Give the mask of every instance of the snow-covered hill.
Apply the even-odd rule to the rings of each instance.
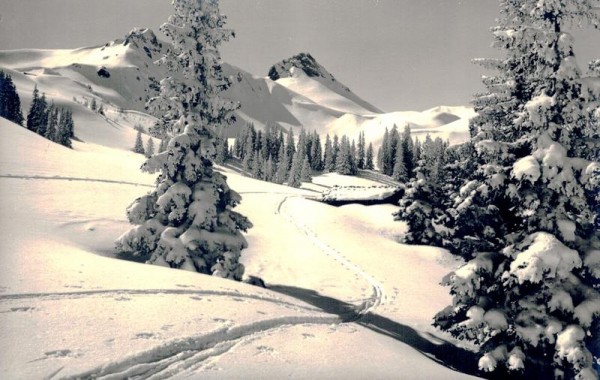
[[[241,126],[250,120],[260,129],[269,121],[278,123],[285,128],[316,130],[320,135],[337,134],[355,138],[364,130],[368,142],[372,142],[378,149],[385,128],[391,129],[395,125],[402,129],[408,123],[415,135],[422,137],[428,133],[459,144],[468,138],[468,121],[474,114],[471,108],[463,107],[439,107],[422,112],[398,112],[384,113],[355,94],[342,84],[309,54],[300,54],[275,64],[269,71],[269,77],[260,77],[228,64],[224,64],[224,73],[231,78],[233,85],[225,95],[240,103],[241,107],[237,112],[237,122],[227,133],[233,138]],[[131,111],[129,120],[118,120],[125,110],[143,112],[145,102],[157,92],[159,79],[165,76],[164,68],[154,63],[169,46],[159,40],[149,29],[135,29],[124,38],[113,41],[101,46],[68,50],[26,50],[0,51],[0,68],[12,75],[20,95],[27,107],[34,83],[51,98],[60,103],[86,103],[95,98],[109,109],[107,117],[121,126],[140,124],[144,126],[152,124],[153,119],[142,116],[133,121]],[[131,141],[131,137],[120,141]]]
[[[71,150],[53,143],[0,117],[0,209],[3,213],[0,224],[4,237],[0,245],[0,371],[2,379],[51,378],[201,377],[206,378],[397,378],[401,373],[417,379],[460,379],[469,377],[438,364],[436,359],[461,369],[461,360],[449,358],[471,354],[432,335],[431,316],[451,300],[438,281],[456,263],[442,249],[423,247],[408,247],[395,243],[404,226],[390,219],[394,206],[348,206],[337,208],[306,199],[316,190],[296,189],[250,179],[224,169],[230,185],[245,198],[239,208],[256,226],[246,234],[250,247],[242,253],[247,274],[262,276],[270,290],[198,274],[114,259],[113,240],[129,228],[124,212],[129,202],[151,189],[154,177],[138,171],[143,158],[111,140],[123,139],[123,130],[92,113],[80,112],[75,135],[87,134],[85,142],[75,141]],[[368,180],[331,174],[316,178],[312,189],[343,185],[374,185]],[[413,268],[425,268],[421,277]]]

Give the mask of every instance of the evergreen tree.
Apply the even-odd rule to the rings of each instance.
[[[332,167],[331,167],[330,171],[333,172],[336,170],[337,166],[337,161],[339,153],[340,147],[339,142],[339,138],[337,134],[335,134],[333,138],[332,147],[332,159],[331,163]]]
[[[279,150],[279,154],[277,155],[281,158],[277,164],[276,172],[274,178],[274,182],[279,184],[283,184],[287,179],[289,174],[288,171],[288,167],[290,164],[288,161],[288,157],[286,153],[286,148],[285,144],[281,144]]]
[[[358,169],[365,169],[365,144],[366,144],[365,140],[365,136],[363,131],[361,131],[359,135],[358,145],[357,150],[358,148],[357,155],[358,153],[357,161],[357,165]]]
[[[71,149],[71,141],[73,126],[73,122],[72,118],[71,113],[68,109],[62,109],[59,113],[59,118],[58,125],[54,139],[58,143]]]
[[[233,122],[233,111],[237,105],[218,96],[231,84],[222,74],[218,46],[234,33],[223,28],[226,18],[219,13],[217,0],[179,0],[174,2],[175,12],[161,28],[162,32],[173,41],[172,48],[161,61],[173,75],[162,80],[160,95],[149,102],[150,109],[163,109],[177,108],[182,117],[176,122],[182,133],[172,138],[166,151],[147,160],[143,168],[150,172],[160,172],[156,188],[149,194],[136,200],[128,209],[129,220],[137,226],[119,238],[117,249],[148,257],[149,263],[190,270],[240,280],[244,269],[239,262],[241,250],[248,245],[241,233],[251,226],[250,222],[232,209],[242,198],[229,188],[223,175],[213,170],[211,159],[215,153],[215,131]],[[177,78],[186,77],[185,84]]]
[[[404,144],[399,144],[396,150],[396,156],[394,162],[395,162],[393,170],[392,176],[395,181],[401,182],[405,183],[408,179],[408,173],[405,165],[405,161]]]
[[[43,136],[45,135],[46,128],[47,122],[47,103],[45,97],[45,95],[39,96],[39,91],[35,85],[33,93],[33,97],[29,112],[27,118],[27,122],[26,124],[28,129],[37,133]]]
[[[409,125],[407,124],[404,129],[400,143],[403,147],[404,159],[404,166],[406,170],[407,176],[412,178],[416,163],[415,155],[415,147],[411,135],[411,131]]]
[[[351,148],[348,138],[344,135],[341,140],[340,147],[336,161],[336,172],[343,175],[352,175],[356,173],[353,169],[353,162]]]
[[[22,125],[24,120],[21,108],[21,102],[13,82],[11,76],[0,70],[0,116],[9,120],[17,124]]]
[[[305,158],[302,164],[302,166],[300,174],[300,181],[303,182],[312,182],[312,175],[308,156],[305,156]]]
[[[462,183],[450,193],[452,204],[442,230],[444,241],[450,241],[450,249],[473,259],[445,279],[453,297],[453,304],[436,316],[436,325],[460,338],[474,341],[481,346],[480,370],[530,378],[558,378],[597,379],[589,346],[599,335],[600,297],[598,286],[600,279],[600,231],[597,226],[600,179],[600,162],[596,161],[599,148],[598,132],[599,94],[586,90],[575,57],[572,37],[566,29],[587,20],[599,25],[600,19],[591,0],[544,1],[523,0],[519,1],[501,1],[501,17],[494,31],[495,45],[505,51],[506,56],[500,59],[478,61],[486,67],[496,70],[497,74],[483,79],[487,92],[476,97],[474,103],[478,116],[471,121],[470,128],[473,139],[474,169]]]
[[[161,153],[167,150],[167,146],[168,142],[166,139],[162,139],[159,146],[158,151],[158,153]]]
[[[327,134],[325,143],[324,152],[324,170],[328,172],[332,172],[335,170],[334,159],[334,155],[332,142],[330,138],[329,134]]]
[[[58,110],[52,101],[46,112],[47,116],[46,115],[47,123],[46,130],[44,134],[44,137],[52,141],[56,141],[57,132],[58,128]]]
[[[297,188],[301,186],[301,172],[303,164],[303,161],[299,152],[297,150],[295,155],[294,155],[288,176],[288,186]]]
[[[318,171],[322,171],[324,168],[322,153],[322,148],[321,141],[319,135],[315,132],[313,133],[312,142],[311,153],[310,157],[311,161],[311,169]]]
[[[149,158],[153,156],[155,154],[154,149],[154,142],[152,138],[153,137],[149,137],[144,152],[145,156]]]
[[[145,150],[143,144],[142,138],[141,131],[138,131],[136,137],[135,143],[133,148],[133,152],[136,153],[141,154],[145,154]]]
[[[221,136],[217,139],[216,144],[216,151],[215,162],[219,164],[223,164],[227,161],[229,152],[228,140],[225,136]]]
[[[365,169],[372,170],[374,170],[373,153],[373,148],[372,143],[369,143],[369,144],[366,151],[365,164]]]
[[[287,136],[286,145],[285,143],[286,149],[286,161],[288,164],[288,168],[287,166],[286,171],[290,171],[291,167],[296,151],[296,150],[293,131],[290,127],[290,129]]]

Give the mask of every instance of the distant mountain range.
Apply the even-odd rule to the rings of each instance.
[[[269,121],[278,123],[286,130],[303,128],[316,131],[321,135],[345,134],[354,139],[364,130],[367,141],[379,147],[385,128],[410,126],[414,136],[424,137],[428,133],[458,143],[468,140],[468,120],[476,114],[468,107],[438,107],[421,112],[409,111],[386,113],[361,98],[340,82],[308,53],[301,53],[272,65],[265,77],[254,75],[227,63],[223,64],[224,74],[231,78],[233,84],[224,95],[241,104],[237,114],[237,122],[227,133],[233,138],[241,125],[252,121],[259,130]],[[153,122],[153,118],[144,116],[146,100],[157,94],[160,79],[166,75],[163,67],[155,64],[168,48],[168,44],[160,41],[150,29],[135,29],[125,37],[100,46],[66,50],[22,50],[0,51],[0,67],[12,75],[24,104],[28,104],[34,84],[60,104],[81,103],[94,98],[111,108],[137,111],[137,123],[146,126]]]

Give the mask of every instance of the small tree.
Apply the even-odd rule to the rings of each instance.
[[[133,148],[133,152],[136,153],[141,154],[145,154],[145,151],[142,139],[142,135],[140,131],[138,131],[136,137],[135,143]]]
[[[237,105],[220,97],[220,93],[228,88],[230,83],[222,73],[218,46],[232,36],[233,32],[224,28],[225,17],[219,13],[217,0],[180,0],[172,2],[176,11],[160,29],[173,41],[172,48],[160,62],[167,67],[170,75],[162,80],[160,95],[149,102],[149,108],[165,115],[167,110],[175,110],[180,117],[172,125],[180,133],[172,138],[166,151],[149,158],[142,168],[149,172],[160,172],[156,187],[151,193],[136,200],[128,209],[129,222],[138,225],[118,239],[116,248],[147,258],[149,263],[190,270],[232,279],[240,280],[245,269],[238,259],[247,243],[241,232],[252,226],[248,219],[232,210],[240,201],[241,197],[227,186],[226,177],[213,170],[212,159],[216,153],[215,140],[216,131],[233,122],[233,112]]]
[[[374,170],[374,156],[372,143],[369,143],[369,144],[367,148],[365,162],[365,168],[369,170]]]
[[[153,156],[155,154],[154,149],[154,142],[151,136],[150,138],[149,136],[146,147],[144,151],[145,156],[149,158]]]
[[[303,182],[312,182],[312,175],[309,161],[308,156],[305,156],[305,158],[302,164],[302,166],[300,174],[300,181]]]
[[[21,108],[21,102],[13,82],[11,76],[0,70],[0,116],[9,120],[17,124],[22,125],[24,120]]]

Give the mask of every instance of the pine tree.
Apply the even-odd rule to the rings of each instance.
[[[28,129],[41,135],[44,136],[45,134],[47,122],[47,104],[45,99],[45,95],[39,96],[39,91],[35,85],[33,93],[33,97],[27,117],[26,125]]]
[[[229,188],[223,175],[213,170],[211,159],[215,153],[215,131],[233,122],[233,111],[237,105],[218,96],[231,84],[222,74],[218,46],[232,36],[233,32],[223,28],[226,18],[219,13],[217,0],[179,0],[172,3],[176,11],[160,29],[173,43],[172,48],[161,61],[173,75],[162,80],[160,95],[150,101],[149,108],[161,110],[177,108],[181,116],[174,124],[183,132],[172,138],[166,151],[147,160],[143,168],[150,172],[160,172],[156,188],[149,194],[136,200],[128,209],[129,220],[137,226],[119,238],[116,248],[149,258],[149,263],[190,270],[240,280],[245,269],[239,262],[241,251],[248,245],[241,232],[252,226],[246,218],[232,210],[242,198]],[[185,84],[179,81],[180,76],[186,78]]]
[[[366,145],[364,132],[361,131],[359,135],[358,146],[358,150],[357,165],[358,169],[365,169],[365,143]]]
[[[373,148],[372,143],[369,143],[369,144],[367,148],[365,160],[365,169],[372,170],[374,170],[374,165],[373,158],[374,160],[373,153]]]
[[[71,149],[71,136],[73,128],[73,122],[71,114],[68,109],[61,109],[59,113],[58,125],[54,139],[58,143]]]
[[[305,158],[302,164],[302,166],[300,174],[300,181],[303,182],[312,182],[312,176],[309,159],[306,155]]]
[[[339,138],[337,134],[335,134],[333,138],[332,147],[332,156],[331,165],[330,171],[333,172],[336,170],[338,157],[340,148],[339,142]]]
[[[282,184],[287,181],[288,175],[288,168],[289,164],[288,159],[286,152],[286,147],[283,142],[280,146],[278,155],[280,159],[277,164],[276,172],[274,178],[274,182],[278,184]]]
[[[324,154],[324,170],[328,172],[332,172],[335,170],[334,159],[334,155],[332,142],[330,138],[329,134],[327,134],[325,143]]]
[[[396,154],[394,162],[395,162],[393,170],[392,176],[395,181],[402,182],[406,182],[408,179],[408,172],[405,165],[405,161],[404,144],[399,144],[396,150]]]
[[[58,128],[58,110],[54,104],[54,102],[52,102],[46,111],[47,117],[46,115],[47,123],[46,130],[44,134],[44,137],[52,141],[56,141],[56,137]]]
[[[292,163],[288,175],[288,186],[297,188],[301,186],[301,172],[303,164],[303,161],[299,152],[297,151],[293,158]]]
[[[136,137],[135,143],[133,148],[133,152],[136,153],[141,154],[145,154],[145,150],[143,144],[142,138],[141,131],[138,131]]]
[[[21,108],[21,102],[13,82],[11,76],[0,70],[0,116],[9,120],[19,125],[22,125],[24,120]]]
[[[168,142],[166,139],[161,139],[161,141],[158,149],[158,153],[161,153],[166,151],[167,150],[167,146]]]
[[[407,177],[412,177],[416,165],[415,160],[415,148],[412,140],[410,126],[407,124],[404,129],[401,139],[400,143],[403,147],[404,159],[404,165],[406,169]]]
[[[154,149],[154,142],[152,137],[149,137],[144,152],[145,156],[149,158],[153,156],[155,154]]]
[[[591,0],[545,1],[501,1],[502,15],[494,31],[495,45],[505,51],[505,58],[478,61],[498,74],[483,79],[487,92],[476,97],[474,104],[478,115],[470,124],[474,150],[474,169],[452,194],[453,204],[448,211],[450,219],[443,228],[454,252],[464,252],[473,259],[450,275],[445,281],[451,288],[454,303],[436,316],[436,325],[460,338],[475,341],[481,348],[480,369],[530,378],[558,378],[597,379],[589,346],[599,335],[600,299],[598,288],[600,281],[600,231],[597,226],[600,179],[600,165],[598,161],[599,95],[586,90],[575,60],[572,37],[566,29],[587,20],[598,26],[600,19]]]
[[[351,175],[355,174],[352,156],[351,147],[348,138],[344,135],[341,140],[340,147],[336,161],[336,172],[343,175]]]
[[[287,155],[286,161],[288,164],[288,168],[286,168],[286,171],[290,171],[291,167],[296,151],[294,136],[293,130],[290,128],[290,129],[287,136],[286,145],[285,143],[286,149],[286,157]]]

